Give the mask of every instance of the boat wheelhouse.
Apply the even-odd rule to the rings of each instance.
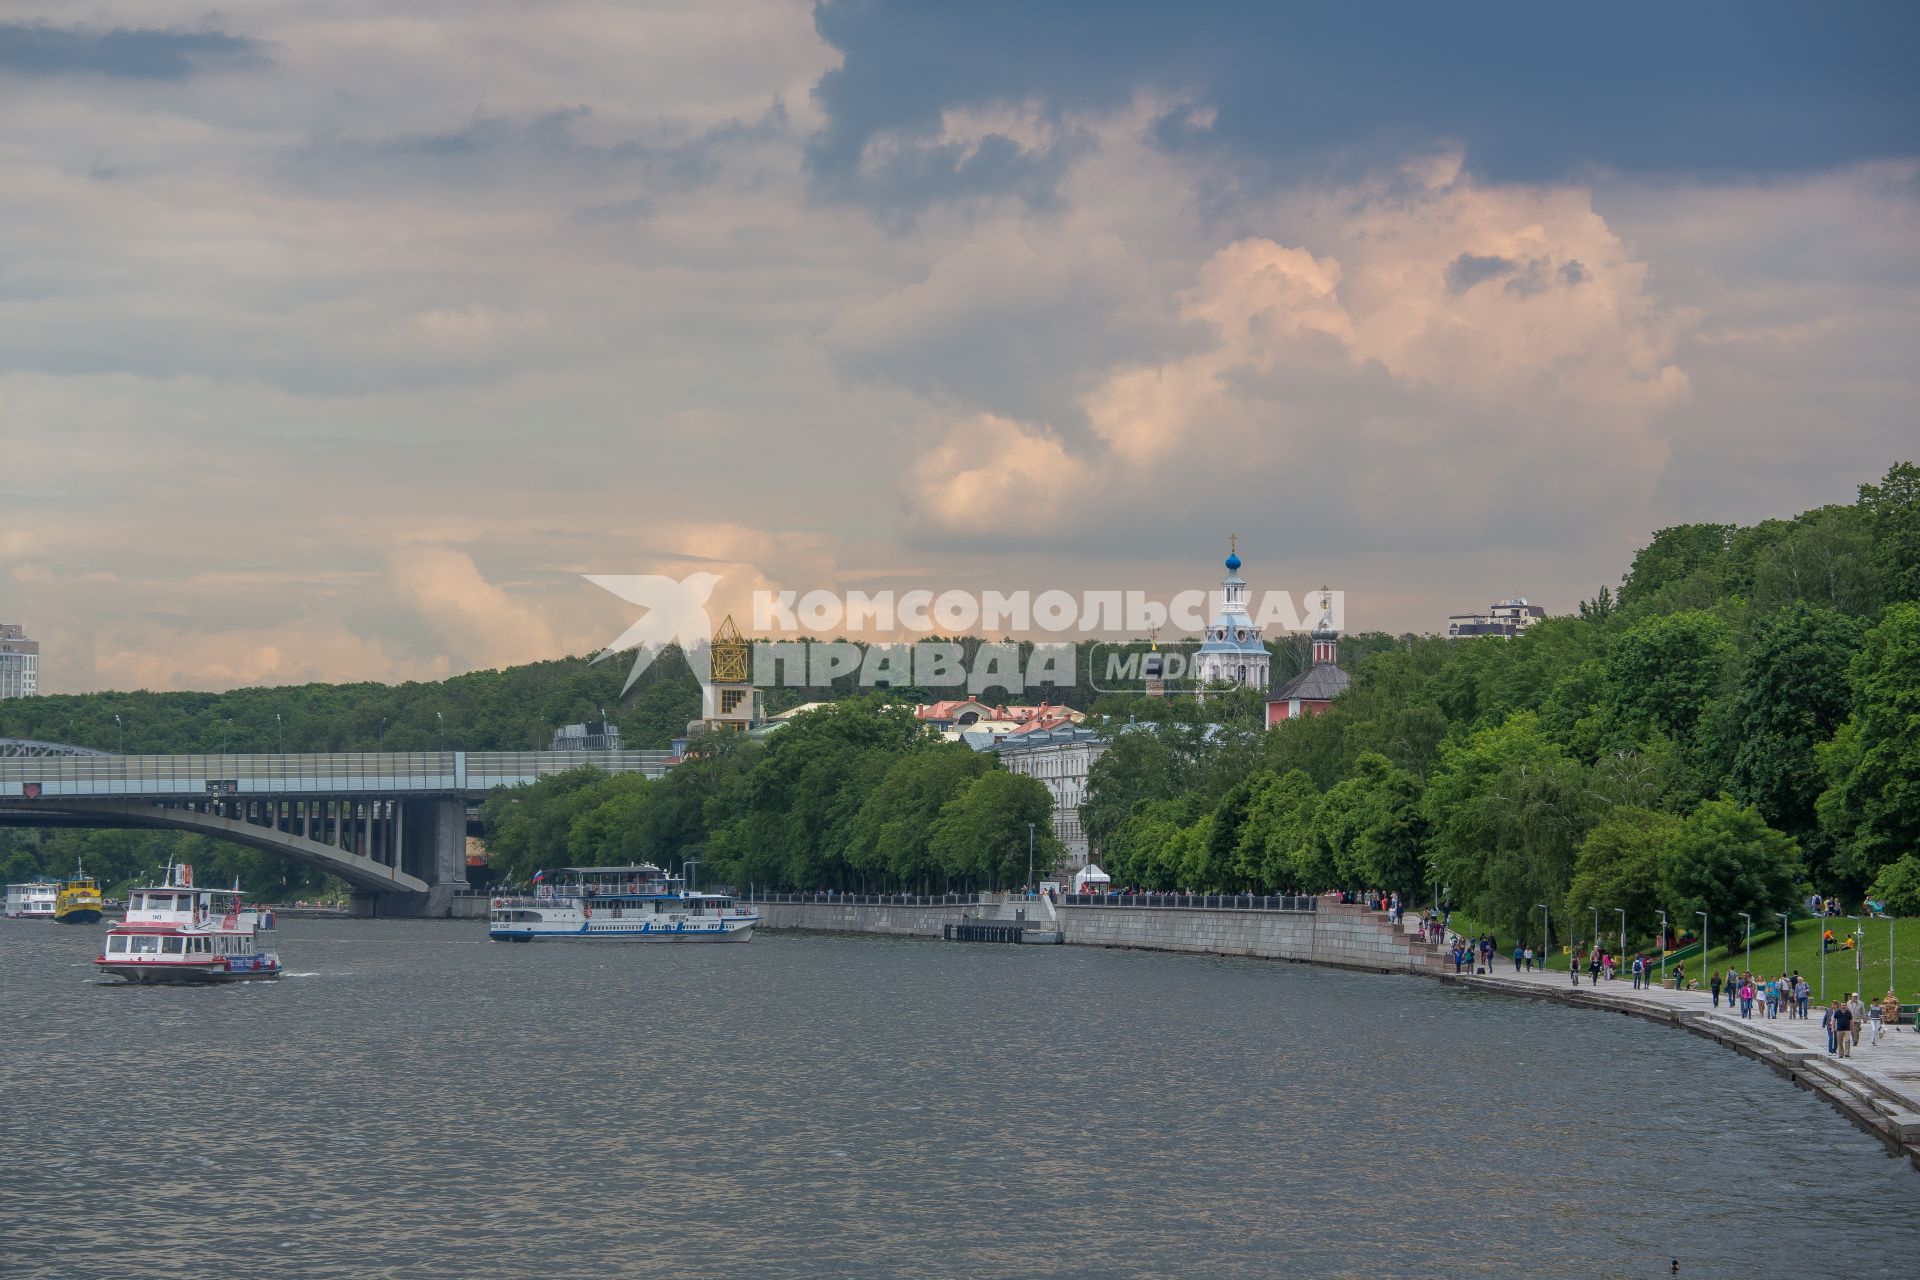
[[[575,867],[539,873],[530,893],[494,897],[489,915],[489,937],[501,941],[531,941],[537,938],[577,938],[662,942],[748,942],[760,916],[725,893],[702,893],[689,890],[683,877],[673,876],[651,863],[616,867]]]
[[[5,908],[5,917],[50,920],[54,918],[60,886],[57,882],[35,881],[7,885]]]
[[[99,922],[103,915],[102,896],[95,880],[85,874],[83,867],[76,867],[75,876],[61,884],[56,900],[54,918],[58,923],[73,924],[90,924]]]
[[[263,914],[244,905],[240,891],[194,887],[191,867],[180,863],[170,867],[162,885],[135,890],[129,897],[125,919],[111,927],[96,963],[101,970],[135,983],[202,983],[277,978],[283,969],[276,953],[259,945]]]

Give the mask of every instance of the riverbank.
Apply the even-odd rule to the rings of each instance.
[[[1527,998],[1552,1000],[1638,1017],[1705,1037],[1767,1065],[1798,1086],[1819,1095],[1854,1122],[1920,1167],[1920,1036],[1912,1025],[1887,1029],[1881,1043],[1874,1044],[1870,1027],[1848,1060],[1828,1056],[1818,1005],[1808,1020],[1739,1018],[1724,1001],[1716,1010],[1709,993],[1632,987],[1630,978],[1605,984],[1573,986],[1566,971],[1437,975],[1444,983]]]

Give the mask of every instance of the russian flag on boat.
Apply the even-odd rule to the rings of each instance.
[[[532,879],[532,883],[540,883],[543,879],[545,874],[544,870],[538,870],[534,875]]]

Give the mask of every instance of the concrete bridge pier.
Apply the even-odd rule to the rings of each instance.
[[[350,914],[367,917],[419,917],[442,918],[452,915],[455,894],[466,888],[466,802],[458,797],[412,800],[402,799],[389,802],[390,814],[378,819],[387,858],[376,852],[374,856],[399,870],[426,882],[430,888],[426,894],[387,890],[355,889],[350,896]]]

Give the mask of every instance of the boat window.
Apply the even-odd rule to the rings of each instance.
[[[179,937],[168,937],[163,940],[163,952],[172,955],[179,955],[184,953],[184,939]]]
[[[132,935],[130,950],[136,954],[152,954],[158,951],[160,939],[154,935]]]
[[[127,949],[127,938],[122,935],[110,937],[108,941],[108,951],[112,953],[125,953]]]

